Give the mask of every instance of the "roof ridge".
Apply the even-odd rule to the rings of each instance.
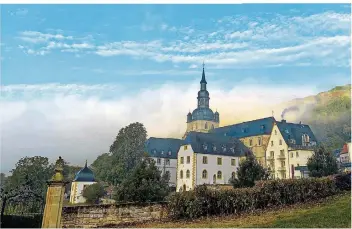
[[[272,117],[268,117],[264,118],[256,119],[252,120],[243,122],[229,125],[221,127],[218,128],[229,127],[234,126],[247,123],[261,120],[268,119],[274,119],[275,122],[276,120],[276,119]]]

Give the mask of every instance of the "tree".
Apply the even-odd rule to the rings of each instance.
[[[125,201],[134,202],[138,202],[159,201],[163,200],[168,195],[169,191],[168,183],[169,179],[168,172],[161,176],[161,172],[155,165],[154,160],[147,157],[144,157],[143,159],[126,179],[124,179],[122,183],[115,188],[114,199],[117,201],[127,202]]]
[[[95,184],[90,185],[85,188],[84,189],[82,192],[83,197],[86,198],[86,202],[89,203],[98,203],[100,198],[104,196],[106,192],[105,191],[103,185],[99,183],[95,183]]]
[[[269,175],[269,174],[266,169],[261,166],[256,159],[252,154],[249,154],[243,162],[241,162],[239,167],[237,170],[237,178],[232,178],[231,177],[230,182],[235,188],[244,187],[251,187],[255,185],[255,181],[260,180],[264,180],[268,179]]]
[[[328,152],[324,146],[319,146],[319,147],[315,149],[314,154],[308,160],[307,165],[309,172],[310,176],[315,177],[320,177],[335,174],[338,172],[338,167],[337,162],[335,158],[332,154]]]
[[[116,137],[115,141],[113,143],[110,147],[110,154],[104,154],[98,157],[93,163],[93,169],[100,179],[114,185],[121,183],[123,179],[129,176],[132,171],[141,160],[143,156],[144,150],[144,146],[147,137],[147,133],[145,127],[140,123],[136,122],[129,125],[121,129]]]
[[[48,158],[39,156],[35,156],[33,157],[26,157],[22,158],[16,163],[16,167],[11,172],[11,176],[7,177],[6,182],[5,190],[9,191],[10,190],[14,190],[19,189],[25,182],[34,193],[45,198],[47,186],[46,181],[50,179],[53,174],[54,168],[53,164],[50,164]]]

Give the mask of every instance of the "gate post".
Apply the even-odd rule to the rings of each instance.
[[[55,167],[55,173],[51,180],[47,181],[48,187],[46,197],[46,201],[45,206],[42,223],[42,228],[61,228],[61,216],[63,204],[65,186],[68,182],[64,182],[63,172],[64,160],[60,157],[56,162]]]

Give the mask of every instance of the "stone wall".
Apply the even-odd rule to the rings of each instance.
[[[166,212],[166,203],[148,203],[144,204],[138,203],[127,203],[123,204],[115,204],[93,205],[67,206],[63,208],[61,222],[62,228],[84,228],[107,227],[114,225],[129,223],[133,223],[149,221],[154,220],[159,220],[163,219],[167,217]]]

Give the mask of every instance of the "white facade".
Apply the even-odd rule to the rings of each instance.
[[[306,166],[307,164],[308,158],[312,156],[314,152],[313,150],[305,149],[295,149],[288,146],[283,137],[277,125],[275,123],[271,134],[266,152],[266,163],[267,167],[271,170],[273,178],[287,179],[290,178],[301,178],[304,176],[299,170],[295,170],[295,167],[300,166]]]
[[[228,184],[231,177],[234,176],[236,177],[236,172],[239,166],[240,157],[236,157],[220,155],[195,153],[190,145],[181,146],[181,147],[178,153],[177,180],[177,184],[176,191],[178,192],[183,190],[188,191],[194,189],[196,186],[204,184]]]
[[[87,200],[83,197],[82,193],[85,187],[93,184],[97,182],[89,182],[75,181],[73,182],[72,182],[71,186],[70,203],[76,204],[81,203],[85,203],[86,201]]]
[[[177,163],[177,159],[173,159],[156,157],[151,157],[155,162],[156,167],[162,172],[162,176],[165,173],[169,173],[170,178],[169,181],[169,186],[174,187],[176,186],[176,181]]]

